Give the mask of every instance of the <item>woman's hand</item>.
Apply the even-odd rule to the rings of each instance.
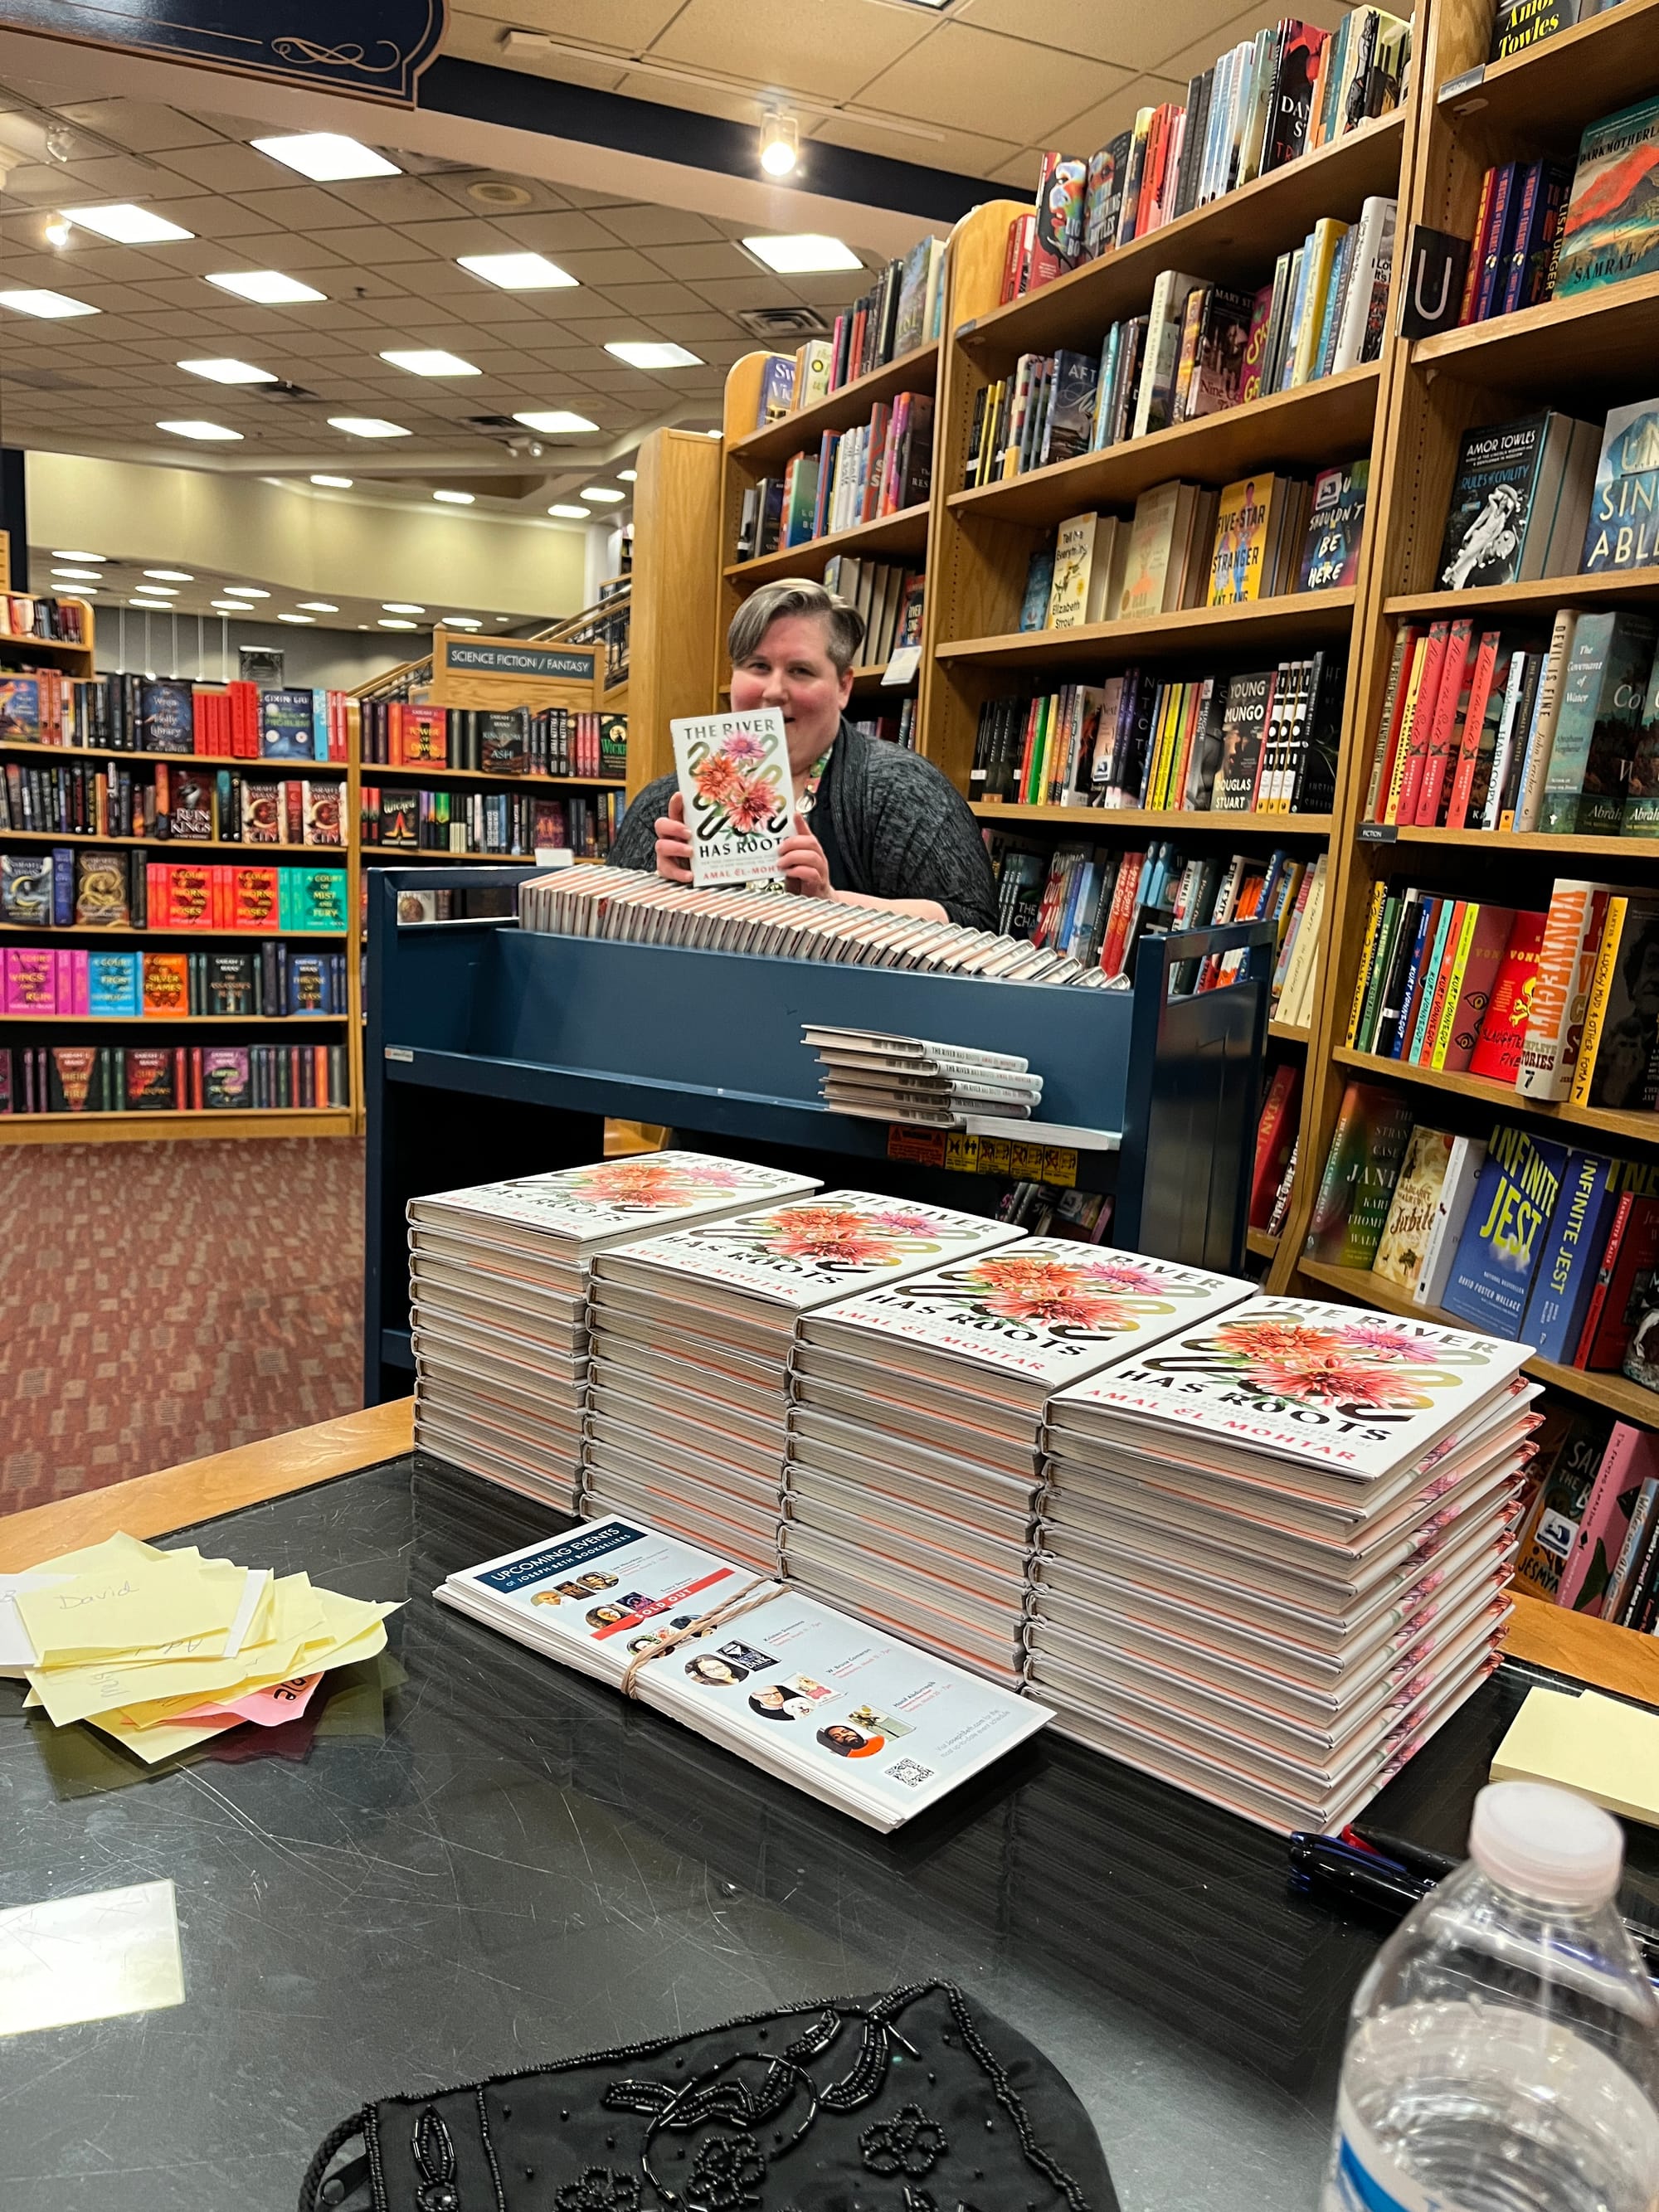
[[[779,848],[778,865],[791,893],[825,899],[833,897],[828,860],[821,845],[812,834],[805,817],[797,811],[793,830]]]
[[[656,869],[659,875],[670,881],[685,884],[691,884],[691,833],[684,820],[684,804],[683,795],[678,790],[670,799],[667,816],[658,817],[654,824],[656,841]]]

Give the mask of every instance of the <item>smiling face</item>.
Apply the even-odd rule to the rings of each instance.
[[[787,615],[772,622],[750,654],[732,669],[731,702],[733,713],[749,713],[761,708],[776,708],[783,716],[792,773],[799,779],[832,744],[852,688],[852,674],[840,675],[829,653],[829,623],[819,615]]]

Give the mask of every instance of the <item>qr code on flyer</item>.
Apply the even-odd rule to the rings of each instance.
[[[934,1771],[914,1759],[907,1758],[897,1760],[885,1770],[888,1774],[908,1787],[918,1788],[933,1777]]]

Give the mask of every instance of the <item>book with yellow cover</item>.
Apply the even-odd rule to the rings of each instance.
[[[1176,526],[1183,486],[1174,481],[1153,487],[1138,499],[1130,528],[1124,578],[1119,605],[1120,619],[1139,619],[1164,611],[1172,559],[1177,558]]]
[[[1279,478],[1267,475],[1240,480],[1225,487],[1221,494],[1210,565],[1209,605],[1216,606],[1254,601],[1262,595],[1264,559],[1276,501],[1284,493]]]

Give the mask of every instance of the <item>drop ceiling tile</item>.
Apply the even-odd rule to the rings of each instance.
[[[1156,75],[1181,81],[1182,100],[1189,77],[1212,66],[1220,55],[1281,18],[1271,6],[1257,4],[1240,12],[1218,8],[1213,25],[1206,28],[1201,26],[1184,38],[1172,40],[1165,52],[1153,58]],[[1318,8],[1297,10],[1301,21],[1324,21]]]
[[[179,149],[167,155],[165,165],[169,173],[204,190],[223,193],[252,192],[277,188],[292,174],[281,165],[246,145],[221,140],[198,147]]]
[[[1073,0],[1063,12],[1034,9],[1019,0],[973,0],[972,23],[985,30],[1007,33],[1040,46],[1056,47],[1139,71],[1153,67],[1171,52],[1197,40],[1211,40],[1233,11],[1231,0],[1161,0],[1160,5],[1145,9],[1125,8],[1119,0]]]
[[[834,100],[849,99],[867,79],[915,51],[936,28],[936,20],[921,9],[872,8],[866,0],[794,0],[794,5],[757,12],[749,0],[690,0],[649,48],[651,59],[684,62],[702,70]]]
[[[1070,116],[1055,125],[1048,143],[1079,157],[1087,157],[1118,133],[1132,126],[1138,110],[1169,102],[1185,103],[1186,82],[1158,75],[1145,75],[1131,80],[1105,100]],[[1027,189],[1035,193],[1040,156],[1025,166],[1023,180]]]
[[[312,184],[239,191],[235,196],[243,206],[264,219],[296,233],[357,224],[360,220],[357,211],[325,189]]]
[[[1058,110],[1105,98],[1126,82],[1129,73],[1095,61],[974,29],[969,23],[945,21],[922,45],[860,88],[860,105],[978,133],[995,125],[996,131],[1034,142]]]
[[[200,119],[161,105],[125,98],[73,103],[58,110],[67,121],[76,123],[138,154],[150,154],[210,143],[217,134]]]
[[[707,280],[742,276],[752,273],[758,264],[740,247],[726,240],[710,243],[680,244],[649,248],[649,258],[665,276],[684,281]]]
[[[719,240],[721,232],[708,218],[694,212],[645,204],[609,207],[595,221],[624,244],[649,251],[663,247],[678,247]]]
[[[563,263],[565,254],[581,250],[617,250],[617,238],[604,223],[578,209],[506,214],[497,219],[497,251],[503,244],[508,249],[538,251]]]
[[[453,11],[451,21],[457,26],[477,26],[473,33],[498,40],[501,29],[513,27],[541,32],[562,40],[639,52],[674,19],[684,0],[509,0],[509,4],[461,7]],[[521,67],[521,60],[495,44],[490,48],[493,58],[505,67]]]
[[[183,180],[173,178],[152,163],[130,155],[88,155],[77,152],[71,166],[76,179],[94,196],[112,200],[142,199],[156,191],[181,188]]]
[[[605,297],[625,319],[649,322],[654,331],[659,313],[677,312],[696,304],[696,297],[682,286],[662,278],[654,283],[610,286]]]
[[[882,129],[874,123],[839,114],[824,118],[811,125],[811,138],[888,158],[975,177],[988,176],[1016,149],[1016,142],[1001,137],[932,125],[926,137]],[[949,226],[941,223],[936,227],[943,233]]]
[[[684,311],[653,317],[653,326],[663,337],[676,340],[694,349],[701,349],[697,342],[726,341],[737,334],[739,329],[727,315],[699,304]]]
[[[407,291],[422,298],[445,301],[447,310],[453,312],[462,300],[471,301],[479,289],[479,280],[449,262],[424,258],[398,264],[398,280]]]
[[[401,230],[367,224],[329,231],[328,246],[344,259],[370,268],[416,262],[431,262],[434,258],[426,246]],[[398,282],[404,281],[401,266]]]
[[[462,254],[498,253],[514,250],[517,241],[491,219],[481,214],[469,218],[453,212],[446,218],[397,225],[402,234],[434,255],[453,259]]]
[[[268,217],[254,211],[234,200],[205,196],[190,204],[190,216],[185,226],[202,237],[216,240],[276,238],[284,234],[283,227]]]
[[[454,216],[454,204],[446,192],[422,177],[404,175],[340,181],[329,186],[331,194],[366,219],[381,224],[441,220]],[[387,157],[395,160],[404,158],[393,149]]]
[[[744,278],[701,280],[691,288],[704,304],[729,311],[772,307],[790,307],[798,304],[795,295],[781,280],[758,271]]]

